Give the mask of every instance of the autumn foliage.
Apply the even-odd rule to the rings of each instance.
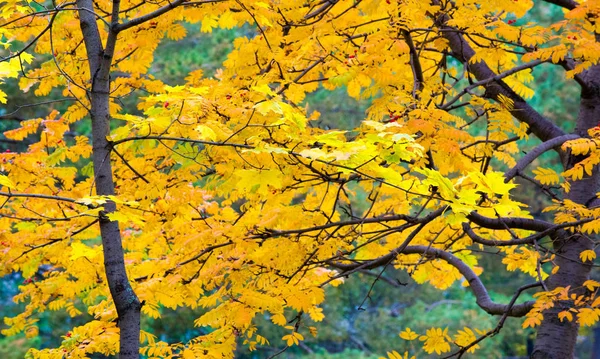
[[[9,140],[36,139],[24,152],[1,153],[0,274],[19,272],[26,278],[14,300],[27,304],[22,314],[5,320],[7,334],[37,335],[36,314],[64,309],[72,316],[80,316],[82,307],[95,318],[65,334],[61,347],[29,351],[33,358],[82,358],[92,353],[133,357],[232,358],[237,346],[255,347],[268,344],[252,321],[262,315],[288,332],[277,345],[294,346],[313,334],[323,317],[324,286],[342,284],[345,278],[366,271],[380,275],[392,267],[408,272],[416,282],[444,290],[457,282],[470,287],[481,309],[498,316],[498,327],[483,329],[472,326],[454,333],[441,326],[417,334],[409,328],[397,328],[402,339],[415,340],[425,352],[448,355],[476,351],[481,340],[498,332],[509,317],[522,317],[523,327],[540,327],[535,355],[571,356],[579,325],[592,326],[600,317],[599,281],[589,279],[599,225],[597,165],[600,161],[600,64],[599,25],[600,1],[547,1],[564,9],[564,18],[549,25],[526,21],[533,0],[457,1],[418,0],[308,1],[199,0],[195,1],[83,0],[61,3],[6,0],[0,4],[0,79],[18,78],[20,89],[38,96],[48,115],[22,121],[19,128],[4,133]],[[214,76],[198,69],[171,86],[148,73],[156,47],[163,39],[180,40],[186,36],[186,23],[201,23],[200,31],[210,33],[214,28],[254,27],[254,36],[235,39],[234,50]],[[581,85],[581,111],[575,124],[554,123],[531,107],[533,69],[542,65],[566,69],[565,76]],[[344,87],[353,99],[372,99],[361,125],[349,131],[320,129],[318,120],[329,115],[311,110],[305,94]],[[210,329],[186,343],[166,343],[139,329],[140,315],[159,319],[162,308],[206,308],[194,325]],[[479,276],[485,260],[502,262],[508,271],[522,271],[530,276],[508,303],[494,303]],[[536,188],[547,200],[547,220],[533,217],[529,204],[512,196],[522,188]],[[91,136],[70,133],[77,121],[91,121]],[[61,113],[52,108],[59,93],[71,104]],[[534,294],[535,301],[523,302],[518,297],[526,290]],[[545,163],[537,157],[552,149],[554,159]],[[123,102],[134,99],[137,110],[124,111]],[[390,347],[389,358],[405,357]],[[523,149],[535,137],[541,144]],[[0,102],[7,102],[7,94],[0,91]]]

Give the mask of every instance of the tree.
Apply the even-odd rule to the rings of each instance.
[[[237,345],[257,346],[267,344],[252,322],[260,314],[286,330],[283,349],[299,344],[322,318],[323,286],[340,284],[344,278],[361,272],[394,283],[384,272],[392,267],[407,271],[415,280],[443,290],[459,280],[470,287],[480,309],[500,317],[496,328],[467,327],[455,334],[442,327],[419,333],[400,327],[402,339],[419,339],[425,352],[458,356],[476,349],[482,340],[499,332],[508,318],[526,316],[523,327],[539,327],[533,358],[572,358],[579,325],[592,326],[600,316],[599,282],[590,278],[600,226],[598,200],[600,72],[596,17],[600,2],[546,1],[565,10],[564,19],[542,27],[527,15],[534,3],[528,0],[477,2],[471,1],[268,1],[182,0],[153,2],[78,0],[70,3],[9,1],[2,4],[0,32],[5,50],[0,67],[1,78],[18,78],[21,89],[48,98],[37,103],[47,109],[46,117],[21,121],[19,128],[4,133],[9,140],[35,139],[26,151],[1,154],[2,275],[19,270],[26,279],[15,299],[28,302],[23,313],[6,321],[5,335],[23,332],[36,337],[36,313],[64,308],[72,317],[87,312],[94,318],[66,333],[60,348],[29,351],[33,358],[83,357],[91,352],[136,359],[140,353],[156,357],[231,357]],[[214,76],[207,78],[199,68],[173,87],[147,74],[157,45],[165,36],[176,41],[186,36],[185,22],[200,23],[203,32],[249,24],[256,28],[255,36],[235,39],[235,49]],[[566,69],[566,77],[582,87],[576,126],[552,122],[530,106],[532,70],[544,64]],[[331,90],[344,86],[353,99],[373,99],[363,122],[351,132],[318,128],[319,114],[304,103],[305,95],[321,87]],[[194,325],[205,328],[188,343],[164,343],[140,328],[140,316],[160,317],[160,308],[207,308]],[[494,303],[480,277],[479,261],[496,261],[532,276],[532,282],[522,284],[508,303]],[[553,219],[535,218],[515,196],[516,176],[524,180],[518,188],[536,187],[547,199]],[[91,138],[73,133],[74,123],[91,121]],[[71,105],[63,113],[53,110],[58,89]],[[543,164],[540,155],[552,149],[560,160]],[[535,301],[518,302],[521,293],[535,288]],[[530,135],[542,142],[521,156]],[[137,108],[123,110],[126,96],[137,101]],[[526,167],[541,164],[529,175]]]

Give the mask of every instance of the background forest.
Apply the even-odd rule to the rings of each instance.
[[[399,338],[398,333],[407,326],[420,333],[435,325],[446,325],[452,330],[462,329],[466,322],[479,323],[481,328],[492,328],[497,320],[478,308],[470,291],[458,284],[442,292],[426,285],[416,290],[417,285],[406,274],[390,270],[386,281],[367,276],[358,276],[348,279],[344,285],[328,289],[328,300],[323,307],[326,320],[318,325],[319,336],[306,338],[302,345],[289,350],[281,357],[327,359],[357,359],[378,358],[393,349],[400,351],[417,349],[410,347],[411,343]],[[189,34],[183,41],[174,42],[165,39],[159,46],[151,72],[174,87],[193,69],[201,68],[207,76],[213,74],[231,51],[233,38],[242,35],[255,36],[255,29],[250,27],[234,30],[216,30],[210,34],[201,33],[198,26],[186,25]],[[569,100],[577,97],[577,88],[564,80],[562,72],[555,72],[551,65],[541,65],[534,70],[536,82],[532,86],[536,94],[530,102],[536,110],[556,123],[572,121],[576,115],[577,104]],[[343,88],[335,91],[317,91],[306,98],[306,106],[323,114],[317,125],[329,128],[352,129],[360,122],[369,102],[350,99]],[[32,340],[26,339],[24,335],[9,337],[0,336],[0,358],[22,358],[29,347],[41,348],[57,346],[62,334],[77,323],[64,312],[47,312],[40,317],[40,336]],[[520,320],[509,320],[500,334],[482,342],[482,348],[474,355],[481,358],[500,358],[526,356],[528,339],[536,334],[533,329],[522,329]],[[153,333],[161,340],[172,342],[185,341],[199,334],[192,321],[200,315],[200,311],[192,313],[186,308],[175,311],[163,309],[160,322],[145,318],[141,327]],[[0,131],[14,129],[21,119],[38,116],[33,108],[25,105],[36,102],[32,93],[24,94],[17,90],[17,83],[8,81],[7,86],[10,106],[0,109]],[[491,296],[496,301],[507,302],[525,275],[519,272],[506,272],[501,268],[494,268],[499,262],[491,263],[483,261],[483,281],[488,283]],[[21,309],[11,300],[23,278],[16,274],[0,279],[0,312],[3,317],[15,315]],[[562,15],[561,10],[543,2],[538,2],[529,15],[552,22]],[[593,331],[582,328],[578,352],[581,357],[590,357]],[[274,344],[282,335],[275,326],[268,326],[268,318],[259,319],[260,331]],[[255,353],[239,351],[238,358],[264,358],[278,351],[280,347],[260,347]],[[24,143],[16,143],[0,137],[2,151],[24,151]],[[72,129],[73,136],[89,134],[88,122],[80,122]],[[540,201],[531,212],[542,219],[543,197],[539,195]],[[537,196],[530,187],[522,187],[530,189],[516,195],[530,198]],[[537,144],[533,141],[518,143],[524,152]],[[123,104],[135,112],[134,98]],[[61,111],[69,105],[59,103],[54,106]],[[355,204],[360,207],[360,195]],[[417,317],[414,313],[427,313]],[[424,352],[418,357],[428,357]]]

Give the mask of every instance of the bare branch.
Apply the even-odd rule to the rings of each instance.
[[[338,227],[376,223],[383,223],[391,221],[397,221],[402,220],[412,224],[420,224],[427,223],[443,213],[444,207],[443,209],[439,209],[421,218],[412,217],[407,215],[401,214],[376,217],[366,218],[362,218],[351,220],[335,222],[332,222],[322,225],[304,228],[285,230],[274,230],[266,229],[264,234],[254,236],[249,238],[264,238],[295,235],[316,231],[319,231],[334,227]]]
[[[504,173],[505,181],[503,182],[507,183],[524,170],[527,165],[528,165],[545,152],[561,145],[567,141],[576,139],[581,137],[574,134],[569,134],[553,138],[542,143],[531,151],[526,155],[520,159],[516,165]]]
[[[418,54],[416,49],[411,34],[406,30],[401,30],[404,39],[409,48],[410,58],[410,63],[413,74],[413,82],[414,80],[413,89],[413,98],[416,99],[418,98],[418,92],[422,91],[424,84],[424,79],[422,67],[419,58]]]
[[[470,288],[475,296],[478,305],[489,314],[498,315],[504,315],[514,317],[521,317],[527,314],[531,309],[534,302],[530,301],[516,305],[507,305],[496,303],[491,299],[486,289],[481,280],[473,270],[465,263],[452,254],[441,249],[424,246],[409,246],[401,253],[406,254],[422,254],[429,257],[440,258],[457,269],[465,278],[468,282]]]
[[[233,147],[248,149],[253,149],[256,147],[250,145],[240,144],[221,142],[208,141],[202,140],[196,140],[188,138],[172,137],[168,136],[153,135],[149,136],[132,137],[126,138],[112,142],[112,145],[115,146],[125,142],[131,141],[148,140],[152,140],[177,141],[208,145],[214,146]]]
[[[29,253],[40,248],[42,248],[53,244],[61,241],[67,239],[71,238],[83,232],[94,225],[99,222],[99,219],[97,219],[93,221],[75,231],[67,236],[63,238],[57,238],[51,239],[46,242],[39,245],[33,246],[14,259],[15,261],[19,259]]]
[[[499,333],[508,317],[508,314],[513,307],[521,293],[525,290],[542,286],[542,282],[536,282],[519,287],[513,296],[500,320],[495,328],[487,332],[469,344],[463,347],[457,352],[441,359],[448,359],[457,356],[461,358],[463,354],[483,340],[488,337],[493,336]]]
[[[484,86],[494,81],[498,81],[504,78],[512,75],[523,70],[530,69],[543,63],[545,61],[535,60],[528,63],[517,66],[509,70],[495,76],[488,78],[482,80],[474,83],[466,87],[462,90],[454,97],[441,107],[440,108],[445,110],[449,108],[453,104],[457,101],[463,96],[468,93],[472,90],[480,86]]]
[[[593,91],[592,87],[590,85],[583,77],[581,73],[577,74],[576,73],[573,77],[576,82],[581,86],[582,90],[587,91]],[[574,60],[572,59],[566,59],[564,60],[559,62],[560,66],[561,66],[567,71],[573,71],[576,65]]]
[[[469,223],[463,223],[463,229],[468,236],[475,242],[483,245],[496,247],[503,246],[512,246],[524,244],[535,244],[536,241],[548,235],[550,235],[564,228],[573,227],[590,222],[595,219],[591,217],[577,221],[558,224],[550,227],[542,231],[524,238],[515,238],[511,240],[503,241],[491,240],[483,238],[474,232]]]
[[[152,12],[139,17],[117,25],[113,25],[111,29],[113,32],[118,33],[156,18],[181,5],[186,5],[186,0],[176,0]],[[216,3],[225,1],[227,0],[202,0],[193,2],[194,6],[210,3]]]
[[[0,196],[11,198],[33,198],[53,200],[80,204],[85,205],[81,203],[78,203],[77,200],[71,198],[59,196],[46,195],[42,194],[26,193],[22,193],[2,192],[0,190]]]
[[[25,108],[38,106],[50,104],[60,102],[71,101],[75,101],[78,99],[70,97],[60,99],[44,101],[36,103],[27,104],[21,105],[16,106],[15,110],[9,113],[2,115],[0,115],[0,119],[8,119],[21,121],[22,120],[15,117],[14,117],[21,109]]]
[[[513,306],[505,305],[493,302],[481,280],[473,270],[468,265],[452,254],[444,250],[428,246],[418,245],[413,246],[408,246],[401,251],[394,251],[388,254],[363,263],[346,264],[333,262],[328,264],[343,271],[342,275],[358,270],[372,269],[381,266],[385,265],[395,258],[400,254],[421,254],[429,258],[438,258],[443,260],[458,270],[468,282],[471,289],[476,298],[477,304],[483,309],[490,314],[497,315],[501,315],[505,314],[514,317],[519,317],[523,316],[529,312],[533,305],[532,301]]]
[[[472,212],[466,217],[471,221],[482,227],[499,230],[510,228],[530,230],[541,232],[553,227],[552,223],[540,220],[519,217],[497,218],[484,217],[476,212]]]
[[[323,5],[312,12],[304,16],[304,20],[308,20],[310,19],[324,14],[332,8],[339,0],[324,0],[326,1],[322,1]]]
[[[128,168],[138,176],[138,178],[142,179],[145,183],[151,183],[138,171],[125,159],[123,155],[116,150],[117,149],[113,147],[112,150],[123,162]]]

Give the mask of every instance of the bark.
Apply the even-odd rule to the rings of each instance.
[[[559,287],[581,288],[583,282],[589,278],[592,265],[580,263],[579,255],[582,251],[593,248],[593,243],[585,237],[561,230],[552,235],[554,250],[557,254],[555,263],[560,267],[556,274],[550,276],[546,283],[549,290]],[[579,326],[576,322],[560,321],[557,314],[572,303],[562,303],[544,312],[544,319],[539,328],[534,350],[531,357],[537,359],[560,359],[573,358]],[[520,121],[528,124],[534,135],[544,142],[566,135],[561,129],[538,113],[502,81],[493,81],[486,85],[486,97],[497,99],[501,94],[514,100],[513,116]],[[587,130],[597,125],[600,118],[600,65],[595,65],[579,77],[585,82],[581,92],[580,111],[577,121],[575,134],[581,137],[587,136]],[[444,25],[448,16],[443,15],[437,20],[441,28],[445,30],[444,37],[448,40],[454,56],[469,66],[469,71],[480,81],[497,75],[483,62],[472,64],[468,62],[475,53],[461,34]],[[591,207],[599,203],[596,193],[600,190],[600,175],[597,168],[591,176],[571,183],[571,191],[564,197],[580,204],[585,204]],[[565,169],[570,168],[581,159],[559,150]],[[577,6],[573,1],[547,1],[569,8]],[[580,294],[585,289],[576,289],[574,293]]]
[[[88,94],[91,104],[92,136],[93,152],[92,156],[94,169],[96,193],[100,195],[114,195],[114,185],[112,168],[110,159],[111,145],[107,140],[110,130],[109,94],[110,90],[110,70],[117,36],[116,32],[110,32],[105,46],[103,46],[93,10],[93,0],[78,0],[80,25],[84,38],[89,63],[91,78],[91,90]],[[129,282],[125,267],[123,246],[118,222],[109,220],[106,215],[116,210],[115,202],[109,201],[105,205],[100,217],[100,228],[103,247],[105,271],[111,295],[116,307],[120,332],[120,351],[119,358],[124,359],[139,358],[140,334],[140,313],[141,305]],[[119,4],[118,0],[113,2],[113,23],[118,15]]]
[[[581,287],[583,282],[588,279],[592,267],[588,264],[581,263],[578,256],[583,250],[593,249],[593,243],[583,236],[575,235],[561,231],[562,235],[555,237],[553,244],[554,249],[557,254],[556,263],[559,267],[558,273],[549,277],[547,284],[550,290],[559,287],[567,287],[576,288]],[[532,358],[539,359],[556,359],[573,358],[576,340],[579,327],[576,322],[560,321],[557,316],[558,312],[564,310],[564,305],[572,305],[572,303],[561,303],[563,306],[557,306],[544,312],[544,320],[539,328]],[[583,75],[588,85],[581,93],[580,108],[576,126],[576,134],[583,137],[587,135],[587,130],[597,125],[600,118],[600,65],[595,65]],[[596,169],[592,175],[571,183],[571,190],[565,197],[577,203],[593,206],[598,202],[596,194],[600,189],[600,172]],[[575,156],[569,156],[564,168],[570,168],[575,163],[582,159]],[[583,294],[583,289],[573,291],[578,294]]]
[[[510,182],[514,177],[518,175],[531,163],[545,152],[549,150],[560,146],[565,142],[579,138],[579,136],[574,134],[570,134],[566,135],[563,135],[544,142],[532,150],[528,152],[525,156],[521,158],[515,166],[509,170],[505,172],[504,176],[505,178],[505,183]]]

